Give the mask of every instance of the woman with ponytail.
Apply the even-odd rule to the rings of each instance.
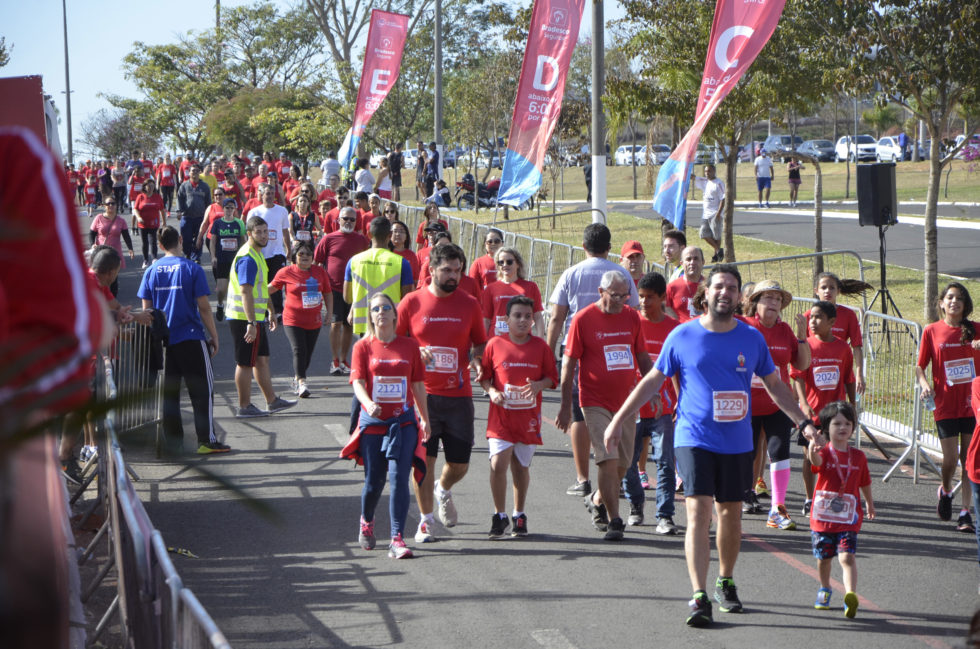
[[[964,462],[976,423],[971,404],[971,384],[976,375],[976,368],[980,360],[980,341],[977,337],[977,324],[968,319],[974,307],[967,289],[959,282],[952,282],[941,292],[936,313],[940,319],[924,328],[920,345],[916,373],[923,401],[935,404],[933,413],[943,454],[941,473],[942,483],[939,488],[937,512],[940,520],[949,521],[952,517],[952,479],[958,462]],[[957,531],[975,533],[974,525],[969,512],[973,490],[961,488],[962,507],[957,522]],[[924,371],[931,363],[932,388]]]

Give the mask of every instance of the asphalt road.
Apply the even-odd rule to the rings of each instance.
[[[879,480],[889,465],[867,444],[879,520],[866,524],[859,538],[860,610],[854,621],[843,618],[840,569],[835,565],[833,611],[815,611],[812,606],[818,586],[806,522],[798,513],[802,502],[798,452],[794,454],[789,507],[801,528],[791,532],[767,529],[763,516],[745,517],[742,551],[735,576],[747,611],[740,616],[715,612],[715,626],[701,631],[684,626],[690,592],[683,555],[683,536],[659,537],[650,524],[628,529],[623,544],[605,543],[591,525],[581,499],[564,495],[573,477],[568,439],[550,425],[544,428],[545,443],[534,458],[528,506],[530,537],[490,541],[486,538],[491,512],[485,439],[486,398],[476,398],[477,438],[470,474],[453,490],[461,522],[436,543],[417,548],[415,560],[389,561],[383,546],[366,553],[356,544],[362,471],[336,456],[344,439],[352,390],[343,378],[325,376],[330,354],[326,336],[320,338],[309,380],[314,395],[291,410],[264,419],[236,420],[230,415],[235,396],[231,342],[227,323],[219,323],[221,351],[215,360],[215,414],[219,433],[235,450],[225,456],[189,457],[187,465],[158,462],[147,449],[129,443],[126,456],[143,479],[136,484],[147,510],[169,546],[188,549],[200,558],[171,555],[186,585],[193,589],[235,648],[379,647],[383,646],[580,649],[596,647],[664,647],[857,646],[870,649],[960,646],[978,601],[977,541],[935,518],[935,477],[926,474],[917,486],[906,471],[884,484]],[[282,333],[271,336],[274,385],[286,394],[291,374],[289,347]],[[262,516],[195,470],[199,466],[229,479],[271,510],[273,518]],[[140,270],[135,264],[120,277],[122,303],[133,303]],[[387,492],[376,513],[380,539],[387,529]],[[192,418],[185,398],[186,448],[193,448]],[[546,419],[557,414],[555,393],[545,402]],[[408,524],[413,531],[419,517],[413,501]],[[678,498],[677,523],[684,527],[683,500]],[[708,578],[718,575],[714,560]]]
[[[980,208],[973,206],[942,205],[938,211],[939,272],[957,277],[980,278]],[[770,209],[758,209],[755,205],[741,202],[735,204],[734,234],[796,246],[813,248],[813,205],[795,208],[773,203]],[[869,261],[879,262],[879,241],[877,228],[859,226],[855,204],[832,204],[824,207],[823,246],[825,250],[844,249],[853,250]],[[921,204],[901,205],[899,223],[886,230],[886,263],[919,270],[924,270],[923,219],[918,215],[925,211]],[[659,216],[654,214],[649,203],[610,203],[610,210],[659,221]],[[701,216],[700,203],[688,202],[687,224],[699,224]],[[967,217],[977,220],[958,220],[944,217]]]

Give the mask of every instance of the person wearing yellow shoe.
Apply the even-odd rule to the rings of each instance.
[[[856,411],[848,402],[836,401],[824,407],[819,414],[821,432],[812,437],[806,451],[816,478],[814,500],[810,514],[810,523],[813,553],[818,562],[818,569],[821,586],[814,605],[819,610],[829,610],[831,597],[830,580],[833,556],[837,556],[843,570],[845,617],[854,618],[858,609],[856,560],[857,538],[863,519],[874,520],[876,515],[871,492],[871,483],[866,456],[863,452],[848,445],[857,425]],[[861,495],[865,501],[867,514],[862,507]]]

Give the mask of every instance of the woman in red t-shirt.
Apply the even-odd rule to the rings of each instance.
[[[283,195],[291,202],[295,198],[294,194],[298,192],[301,184],[300,173],[300,169],[298,165],[291,165],[288,176],[283,180],[282,185]]]
[[[283,317],[284,330],[292,348],[297,397],[305,398],[311,396],[306,384],[306,375],[321,328],[332,319],[332,287],[324,269],[313,264],[313,248],[310,241],[295,241],[291,247],[289,259],[293,263],[278,271],[269,286],[269,294],[284,290],[285,294]],[[325,304],[326,318],[321,314]]]
[[[176,183],[177,171],[177,167],[173,164],[170,154],[166,154],[162,164],[158,165],[156,169],[156,181],[161,191],[163,200],[168,214],[172,209]]]
[[[943,454],[937,511],[940,519],[946,521],[952,519],[952,479],[958,462],[964,462],[976,423],[970,397],[971,384],[976,375],[976,367],[980,360],[980,340],[977,336],[977,323],[969,320],[973,307],[971,298],[965,287],[957,282],[952,282],[941,292],[937,310],[940,320],[925,327],[921,337],[916,373],[921,392],[920,396],[928,405],[930,397],[934,402],[934,418]],[[957,523],[957,529],[962,532],[974,532],[974,526],[969,512],[972,490],[963,488],[961,492],[962,506]],[[930,387],[925,371],[931,363],[932,387]]]
[[[368,335],[357,342],[353,348],[350,381],[360,406],[359,431],[355,438],[342,452],[343,457],[359,455],[365,467],[365,483],[362,491],[359,542],[364,550],[375,548],[374,515],[388,474],[392,474],[389,514],[391,537],[389,556],[396,559],[408,558],[412,556],[403,539],[410,499],[409,482],[417,447],[429,437],[427,398],[424,383],[425,372],[418,343],[414,339],[396,335],[397,312],[393,301],[385,293],[376,293],[369,301]]]
[[[410,233],[408,227],[405,223],[396,220],[391,223],[391,238],[389,246],[392,252],[399,255],[408,260],[412,271],[413,281],[417,281],[420,274],[420,262],[415,252],[409,248],[410,240]]]
[[[796,529],[796,523],[791,519],[785,506],[785,498],[790,478],[791,430],[794,424],[776,405],[759,377],[753,376],[751,386],[752,425],[755,460],[753,476],[758,476],[762,465],[762,440],[765,435],[770,463],[771,503],[767,527],[786,530]],[[755,284],[743,305],[746,323],[760,331],[765,340],[781,380],[789,387],[789,365],[798,370],[804,370],[810,366],[810,349],[806,342],[806,321],[800,313],[794,319],[795,332],[781,317],[782,311],[792,302],[792,295],[773,280],[762,280]],[[755,489],[749,488],[744,494],[743,513],[763,513]]]
[[[157,235],[161,222],[161,214],[164,208],[162,196],[157,190],[154,180],[150,178],[145,181],[143,190],[136,198],[133,204],[132,228],[139,231],[142,243],[143,269],[147,268],[152,260],[157,259]]]
[[[481,305],[489,337],[508,334],[507,319],[507,304],[512,297],[519,295],[527,296],[533,303],[533,325],[532,334],[544,338],[545,334],[542,301],[539,288],[535,282],[527,280],[523,256],[514,248],[497,246],[493,259],[497,270],[495,281],[486,286],[481,296]]]
[[[439,218],[439,207],[433,203],[428,203],[424,209],[424,219],[419,225],[415,241],[419,246],[419,250],[427,247],[431,244],[425,230],[426,226],[434,222],[440,222],[445,228],[448,233],[448,223],[444,220]]]
[[[498,278],[498,271],[495,259],[496,254],[503,244],[503,231],[491,227],[486,233],[484,242],[486,254],[474,260],[469,269],[467,274],[475,279],[480,285],[482,289],[486,288]]]

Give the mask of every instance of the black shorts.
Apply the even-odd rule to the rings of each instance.
[[[343,293],[339,291],[332,291],[333,301],[331,323],[346,323],[352,306],[343,299]]]
[[[962,418],[954,418],[939,420],[935,421],[938,437],[941,439],[953,438],[962,435],[968,435],[973,433],[976,425],[976,420],[972,417],[964,417]]]
[[[215,280],[222,279],[229,279],[232,260],[225,262],[218,260],[212,262],[212,273]]]
[[[752,480],[754,453],[721,454],[697,447],[676,447],[675,452],[677,471],[683,480],[685,496],[713,496],[717,502],[742,502],[746,490],[750,488]]]
[[[426,445],[428,457],[436,457],[441,440],[446,462],[468,465],[474,443],[474,405],[471,397],[450,397],[429,394],[427,400],[430,429],[430,436]]]
[[[393,187],[402,187],[402,180],[400,172],[396,173],[392,172],[390,175],[391,182]]]
[[[751,419],[753,434],[753,449],[757,452],[761,435],[764,431],[767,439],[767,449],[770,462],[778,462],[790,459],[791,432],[794,426],[791,420],[780,409],[774,413],[766,415],[753,415]]]
[[[248,325],[244,320],[228,320],[233,339],[236,364],[241,367],[254,367],[258,356],[270,356],[267,327],[264,321],[257,322],[257,339],[252,343],[245,342],[244,338]]]

